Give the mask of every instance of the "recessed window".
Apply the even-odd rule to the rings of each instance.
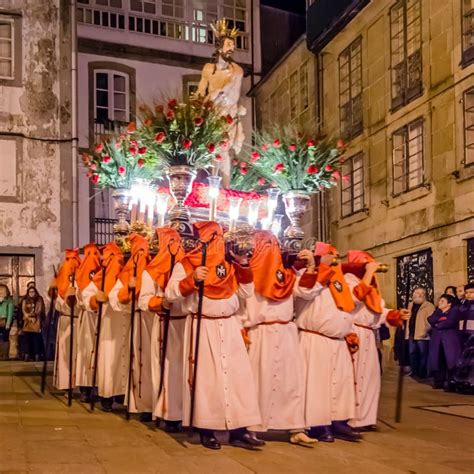
[[[358,154],[346,160],[342,166],[342,173],[345,178],[342,182],[341,187],[341,209],[342,217],[346,217],[361,211],[364,210],[365,205],[364,188],[363,154],[364,153],[358,153]]]
[[[129,80],[128,75],[113,71],[102,71],[100,70],[95,72],[95,119],[98,121],[114,121],[125,122],[129,120]]]
[[[422,54],[421,47],[422,43],[421,26],[421,0],[399,0],[390,10],[391,59],[391,84],[392,110],[394,111],[405,105],[422,94]]]
[[[398,195],[416,188],[422,185],[424,180],[423,119],[418,119],[396,131],[392,137],[393,175],[393,194]]]
[[[0,284],[5,284],[9,289],[14,298],[26,295],[27,285],[35,282],[35,259],[34,255],[8,255],[2,254],[0,257]]]
[[[463,100],[464,112],[464,130],[465,150],[465,154],[464,163],[466,166],[474,164],[474,87],[473,87],[464,92]]]
[[[362,41],[359,37],[345,49],[339,56],[339,80],[340,120],[341,134],[346,140],[350,140],[362,132],[363,128],[362,107]]]
[[[162,15],[171,17],[180,18],[184,18],[184,0],[162,0],[162,9],[161,11]]]
[[[141,12],[151,14],[155,14],[156,12],[156,0],[130,0],[130,10],[131,10],[135,12]]]
[[[11,80],[14,79],[14,23],[12,19],[2,19],[0,16],[0,79],[7,79]]]
[[[300,101],[299,106],[299,111],[300,113],[307,109],[309,105],[308,74],[308,62],[306,62],[300,66],[299,71],[299,97]]]
[[[462,36],[463,34],[462,43],[462,62],[465,67],[474,60],[474,2],[471,0],[462,0]]]

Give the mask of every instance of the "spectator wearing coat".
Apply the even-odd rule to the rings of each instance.
[[[458,328],[459,322],[459,311],[455,304],[455,297],[444,293],[440,298],[438,303],[438,307],[428,319],[431,328],[431,335],[428,360],[428,374],[433,375],[434,379],[433,388],[443,388],[450,390],[450,384],[452,377],[452,373],[461,354],[461,340]]]
[[[463,303],[459,308],[460,319],[459,324],[459,328],[461,335],[462,343],[464,348],[474,344],[474,283],[469,283],[464,287],[465,291],[465,299]]]

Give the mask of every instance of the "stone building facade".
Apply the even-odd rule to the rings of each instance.
[[[24,295],[28,281],[34,281],[43,293],[52,274],[52,266],[60,263],[62,250],[73,245],[71,218],[72,214],[72,147],[71,20],[70,2],[62,0],[0,0],[0,283],[6,283],[15,296]]]
[[[258,117],[274,117],[282,123],[288,122],[289,113],[268,114],[270,100],[304,58],[314,64],[309,73],[311,108],[301,125],[335,137],[343,136],[348,144],[343,172],[351,179],[332,191],[327,202],[329,218],[329,237],[344,255],[348,249],[367,249],[378,259],[390,265],[390,271],[381,277],[384,294],[391,305],[404,303],[409,292],[416,285],[425,286],[432,298],[441,293],[447,285],[459,285],[473,278],[474,218],[474,159],[473,155],[474,31],[471,26],[474,12],[467,1],[437,2],[425,0],[358,1],[354,0],[325,20],[328,27],[319,30],[311,20],[325,14],[321,9],[327,2],[315,2],[309,6],[307,40],[310,53],[301,42],[277,65],[255,90]],[[268,118],[259,120],[261,127],[269,125]]]

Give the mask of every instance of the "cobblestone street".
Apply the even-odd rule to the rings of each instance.
[[[65,398],[59,394],[48,394],[43,398],[39,392],[40,364],[16,362],[0,362],[0,447],[1,453],[0,472],[88,473],[149,472],[164,472],[185,473],[192,472],[249,473],[301,472],[374,473],[428,473],[473,472],[474,454],[472,442],[474,434],[474,422],[472,418],[472,397],[435,390],[406,378],[403,423],[396,426],[393,420],[396,371],[392,369],[385,375],[379,422],[380,432],[365,434],[363,442],[356,444],[339,441],[332,445],[320,443],[314,449],[289,445],[284,435],[272,435],[262,452],[251,452],[225,445],[220,452],[207,451],[185,434],[170,436],[155,428],[153,424],[143,424],[135,420],[127,422],[122,414],[106,414],[97,409],[93,414],[89,413],[89,407],[76,401],[71,408],[67,408]],[[416,406],[467,405],[454,408],[458,416],[422,410]]]

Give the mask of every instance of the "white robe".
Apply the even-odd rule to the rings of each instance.
[[[271,301],[255,292],[251,297],[245,300],[245,307],[243,319],[245,327],[250,328],[249,335],[251,342],[249,349],[249,356],[257,391],[262,421],[260,425],[250,427],[251,431],[284,430],[304,429],[305,425],[304,414],[304,363],[299,344],[298,329],[293,320],[294,311],[293,296],[281,301]],[[278,324],[265,325],[260,323],[273,321],[289,322],[285,324]]]
[[[164,372],[163,388],[159,397],[161,365],[161,356],[164,325],[163,318],[157,314],[153,314],[153,324],[151,338],[151,362],[153,397],[153,416],[162,419],[172,421],[182,421],[183,415],[184,351],[184,339],[186,319],[179,303],[174,303],[171,308]],[[139,306],[142,311],[148,311],[149,300],[155,296],[164,297],[164,290],[158,286],[146,270],[142,273],[142,280],[139,301]]]
[[[71,308],[62,297],[58,295],[56,300],[55,307],[59,314],[57,327],[56,344],[53,378],[53,386],[59,390],[65,390],[69,389],[69,366],[71,323]],[[77,341],[78,317],[80,310],[76,304],[74,308],[73,361],[72,389],[75,385],[77,346]]]
[[[383,314],[373,313],[364,303],[356,301],[357,305],[353,315],[353,320],[354,324],[353,331],[359,336],[359,349],[353,356],[355,371],[355,387],[356,401],[354,418],[350,420],[349,424],[354,427],[360,427],[376,424],[381,383],[381,374],[375,336],[375,332],[380,326],[386,322],[386,316],[390,310],[386,309],[383,300],[382,303]],[[351,286],[355,286],[361,281],[351,273],[344,276]],[[360,325],[372,328],[368,329],[356,325]]]
[[[129,360],[130,315],[120,311],[114,311],[110,304],[106,302],[103,306],[99,344],[97,375],[97,384],[99,397],[107,398],[126,394]],[[85,306],[88,311],[93,311],[90,305],[91,297],[96,295],[98,289],[92,281],[83,292],[83,299]]]
[[[298,278],[295,290],[297,298],[295,303],[298,328],[319,332],[323,335],[300,331],[300,345],[303,352],[305,363],[305,426],[325,426],[330,425],[332,421],[339,421],[353,419],[355,412],[354,377],[352,360],[344,337],[352,332],[352,315],[339,310],[336,306],[329,289],[318,283],[311,289],[300,287]]]
[[[75,382],[78,387],[92,387],[93,371],[96,334],[97,315],[92,311],[88,311],[83,303],[82,292],[79,292],[78,297],[79,306],[81,309],[79,317],[77,333],[77,347],[76,370],[76,378]]]
[[[188,363],[185,364],[185,378],[183,400],[183,424],[187,427],[191,424],[198,428],[218,430],[227,430],[256,425],[261,423],[256,391],[249,359],[241,334],[242,326],[236,314],[239,308],[239,296],[247,299],[253,292],[253,283],[239,285],[237,292],[227,299],[215,300],[203,297],[202,314],[209,318],[219,318],[231,316],[225,319],[202,319],[201,327],[197,376],[195,382],[196,386],[194,417],[190,421],[191,396],[189,382],[190,368]],[[183,311],[188,314],[196,313],[198,304],[198,291],[184,298],[179,289],[179,283],[187,276],[181,263],[177,263],[166,289],[165,296],[171,302],[181,302]],[[193,357],[196,339],[197,321],[190,315],[186,322],[184,357],[187,362],[189,355]],[[192,350],[191,350],[191,330],[193,335]]]
[[[131,374],[132,376],[130,393],[128,393],[129,382],[127,378],[127,390],[125,392],[125,403],[128,407],[129,412],[134,413],[153,412],[153,395],[151,361],[151,342],[153,321],[154,315],[148,311],[144,312],[139,310],[138,301],[136,305],[133,336],[133,361]],[[111,307],[116,311],[121,312],[124,317],[131,321],[130,317],[131,313],[131,304],[124,305],[119,302],[118,293],[123,286],[121,281],[118,279],[109,296]],[[129,362],[127,360],[127,377],[128,377]],[[128,352],[129,353],[130,347],[130,343],[128,339]],[[130,324],[129,326],[129,337],[130,335]]]

